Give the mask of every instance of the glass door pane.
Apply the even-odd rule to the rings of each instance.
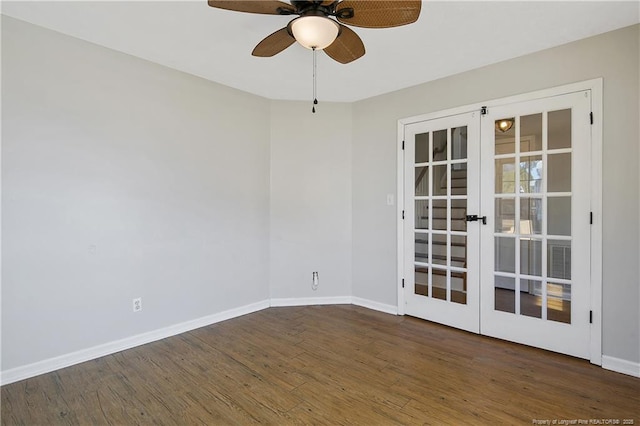
[[[416,281],[414,293],[421,296],[434,298],[450,302],[466,304],[467,249],[466,243],[467,185],[467,126],[446,128],[418,134],[414,138],[416,156],[414,162],[415,191],[413,195],[415,208],[414,226],[415,254],[415,275],[420,278],[420,284]]]
[[[570,321],[570,291],[555,293],[553,304],[549,304],[548,281],[557,270],[565,270],[570,257],[571,243],[570,225],[571,219],[571,141],[562,139],[571,134],[572,117],[571,110],[547,111],[495,119],[494,131],[495,151],[494,157],[496,186],[493,194],[496,216],[494,255],[494,299],[501,302],[495,306],[496,310],[553,321]],[[549,247],[548,240],[558,238],[567,243],[563,249],[569,252],[568,256],[549,257],[552,253],[559,253],[560,247],[556,245]],[[547,315],[551,305],[566,311],[561,315]],[[550,139],[563,148],[549,148]],[[550,114],[553,118],[554,128],[548,126]],[[570,289],[571,279],[561,282]],[[505,131],[504,121],[510,123],[509,129]],[[549,260],[555,262],[551,271]],[[555,303],[569,297],[564,303]],[[516,164],[516,168],[503,166]],[[545,210],[549,210],[550,215],[544,215]]]

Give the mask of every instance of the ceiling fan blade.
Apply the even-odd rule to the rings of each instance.
[[[270,57],[284,50],[295,42],[295,38],[290,35],[286,27],[273,33],[265,38],[256,46],[252,52],[252,56],[265,57]]]
[[[208,5],[212,7],[229,10],[252,13],[281,15],[281,10],[284,11],[295,12],[295,8],[290,4],[275,0],[208,0]]]
[[[384,1],[362,0],[346,0],[338,4],[336,12],[337,19],[341,22],[350,25],[367,28],[385,28],[406,25],[414,22],[418,19],[421,9],[421,1],[417,0],[392,0]],[[354,12],[352,17],[345,16],[341,18],[340,11],[351,8]]]
[[[341,29],[341,32],[334,42],[329,46],[324,49],[328,56],[337,61],[343,64],[351,62],[361,57],[365,54],[365,47],[360,37],[352,30],[344,25],[340,25]]]

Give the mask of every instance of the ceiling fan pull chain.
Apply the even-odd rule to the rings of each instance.
[[[317,60],[316,58],[317,52],[315,48],[312,48],[313,54],[313,100],[312,113],[316,113],[315,107],[318,103],[317,98],[317,78],[316,74],[317,68]]]

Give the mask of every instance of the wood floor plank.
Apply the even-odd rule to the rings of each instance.
[[[353,371],[347,364],[337,363],[319,355],[310,353],[304,355],[304,361],[302,355],[297,358],[301,363],[301,367],[307,371],[308,379],[306,384],[319,385],[338,391],[349,389],[351,393],[369,401],[374,404],[382,404],[397,408],[404,406],[410,399],[395,392],[390,391],[393,385],[397,383],[400,378],[397,374],[382,374],[371,373],[376,377],[375,381],[371,380],[366,387],[361,385],[362,375]],[[300,387],[294,391],[299,392]]]
[[[224,336],[220,339],[220,331],[213,334],[203,329],[190,334],[210,348],[214,348],[228,356],[238,360],[242,359],[243,364],[252,371],[260,370],[260,375],[269,382],[290,390],[305,382],[303,378],[288,366],[287,361],[303,351],[301,349],[291,350],[285,350],[281,348],[287,344],[274,345],[273,340],[265,340],[262,336],[258,339],[250,339],[235,335]],[[278,349],[273,346],[280,346]],[[226,330],[221,333],[226,334]]]
[[[534,419],[578,420],[629,419],[640,425],[640,379],[608,371],[578,359],[473,334],[412,318],[390,315],[350,305],[271,308],[1,387],[1,425],[240,425],[253,424],[298,425],[531,424]]]
[[[359,387],[350,382],[342,382],[339,386],[318,382],[305,384],[294,391],[312,406],[321,412],[331,413],[331,417],[335,423],[348,425],[355,424],[369,425],[392,424],[415,424],[416,419],[409,415],[394,407],[374,401]]]

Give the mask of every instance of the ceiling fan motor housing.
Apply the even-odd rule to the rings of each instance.
[[[312,14],[322,14],[325,16],[335,16],[340,19],[348,19],[354,17],[354,10],[350,7],[346,7],[336,11],[336,9],[340,1],[326,2],[328,1],[316,1],[292,0],[291,3],[295,7],[295,11],[287,8],[279,7],[277,10],[280,15],[288,15],[297,14],[302,16],[306,16]]]

